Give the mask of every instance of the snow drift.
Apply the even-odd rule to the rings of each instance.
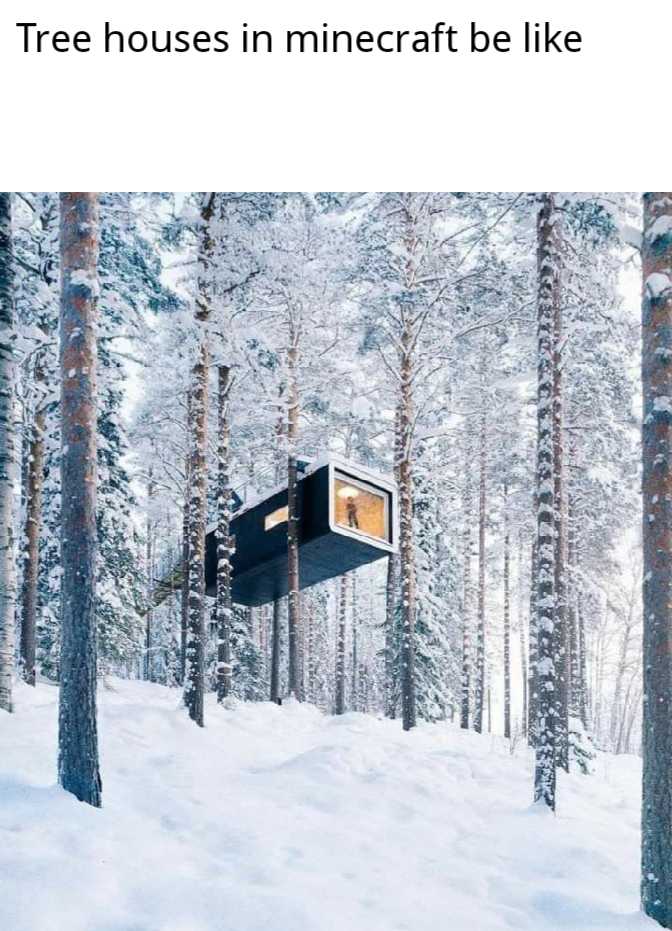
[[[479,931],[570,929],[625,931],[658,927],[638,912],[640,763],[633,757],[598,756],[596,776],[560,775],[557,816],[530,807],[532,755],[519,744],[513,754],[504,739],[466,733],[451,725],[424,725],[405,735],[398,724],[355,713],[336,718],[324,716],[312,706],[231,703],[222,709],[209,697],[205,730],[196,729],[179,707],[179,692],[150,684],[115,680],[99,693],[104,809],[94,811],[55,786],[57,690],[48,685],[17,687],[15,715],[0,714],[0,927],[5,931],[367,931]]]

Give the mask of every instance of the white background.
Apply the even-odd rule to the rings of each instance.
[[[521,189],[630,190],[668,186],[672,167],[670,113],[672,5],[644,0],[634,4],[596,0],[549,2],[434,0],[339,0],[234,2],[197,0],[86,2],[79,0],[5,0],[0,6],[0,82],[3,112],[0,169],[3,186],[19,189],[191,190],[196,189]],[[506,54],[310,55],[215,53],[105,55],[101,52],[23,54],[17,21],[36,21],[46,28],[86,29],[100,37],[105,19],[119,29],[226,29],[237,35],[242,21],[283,34],[286,28],[319,28],[324,21],[337,28],[378,30],[384,28],[431,29],[437,20],[455,24],[464,38],[470,21],[520,36],[525,19],[581,31],[584,50],[578,54],[525,55],[516,50]]]

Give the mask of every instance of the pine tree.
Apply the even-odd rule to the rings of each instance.
[[[189,528],[189,623],[187,635],[184,699],[190,718],[201,727],[204,723],[205,664],[206,632],[205,609],[205,534],[207,519],[207,476],[206,455],[207,445],[208,377],[210,357],[208,334],[206,328],[212,308],[212,276],[211,263],[215,248],[210,227],[214,212],[216,197],[215,192],[204,195],[201,207],[198,254],[199,272],[195,316],[199,330],[196,360],[193,365],[189,404],[191,438],[189,470],[190,497]]]
[[[642,438],[643,490],[644,610],[644,682],[642,856],[641,894],[644,912],[666,928],[672,928],[672,812],[669,802],[672,792],[672,716],[670,686],[672,679],[672,653],[669,648],[672,631],[672,604],[669,593],[672,582],[672,552],[668,529],[672,520],[672,472],[669,465],[672,452],[672,269],[672,192],[649,192],[644,195],[644,231],[642,247],[643,296],[642,303],[642,371],[643,415]]]
[[[537,508],[537,599],[536,688],[537,692],[536,755],[534,798],[554,810],[556,802],[556,674],[554,650],[555,588],[553,413],[552,405],[553,377],[553,311],[560,298],[558,231],[559,218],[553,194],[544,193],[538,215],[538,382],[537,408],[538,424],[537,478],[536,498]]]
[[[13,286],[14,266],[11,196],[8,192],[0,192],[0,709],[12,712],[12,684],[14,661],[14,611],[16,592],[14,561],[13,492],[13,468],[15,453],[13,414],[15,387],[14,337],[15,319]]]
[[[62,634],[60,668],[61,678],[59,709],[59,782],[80,800],[99,808],[102,788],[98,759],[96,699],[96,624],[95,620],[97,535],[96,530],[96,318],[99,290],[97,269],[99,216],[97,195],[88,193],[66,193],[61,195],[61,264],[62,286],[60,339],[61,351],[61,405],[62,453],[61,476],[62,506]]]

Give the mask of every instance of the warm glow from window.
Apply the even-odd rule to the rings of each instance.
[[[383,492],[378,491],[369,486],[337,476],[334,481],[335,496],[334,501],[334,515],[336,524],[352,531],[387,541],[389,536],[388,531],[388,496]]]
[[[276,510],[270,514],[266,515],[264,523],[265,531],[268,531],[279,525],[288,521],[288,507],[284,506]]]

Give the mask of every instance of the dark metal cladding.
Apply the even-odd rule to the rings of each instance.
[[[347,528],[340,529],[336,523],[330,521],[330,497],[332,493],[333,469],[329,462],[301,478],[298,487],[300,566],[300,586],[301,590],[382,558],[396,547],[396,494],[388,481],[377,484],[375,479],[351,464],[337,461],[338,475],[370,487],[386,499],[388,539],[380,541]],[[282,522],[266,531],[265,518],[287,505],[287,490],[284,489],[232,518],[231,531],[235,538],[235,552],[232,558],[232,594],[234,603],[250,606],[260,606],[287,595],[287,522]],[[205,574],[207,595],[214,595],[216,583],[216,543],[214,530],[206,536]]]

